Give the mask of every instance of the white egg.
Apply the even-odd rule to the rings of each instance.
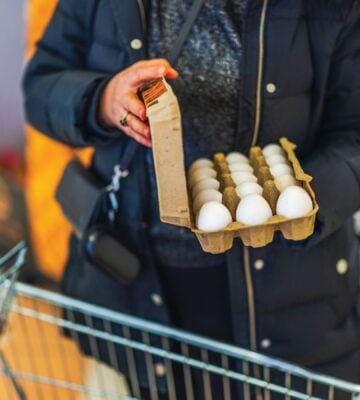
[[[210,167],[210,168],[214,166],[214,162],[209,159],[205,158],[202,158],[198,159],[192,163],[188,171],[189,176],[195,169],[200,168],[206,167]]]
[[[222,193],[214,189],[207,189],[198,193],[198,195],[194,198],[193,205],[193,209],[195,213],[196,214],[201,207],[206,203],[212,201],[218,202],[221,203],[222,201]]]
[[[216,174],[216,170],[212,167],[201,167],[197,168],[190,173],[188,174],[189,178],[195,177],[199,175],[207,175],[211,177],[213,177],[214,173]]]
[[[267,202],[261,195],[257,194],[250,194],[242,199],[237,207],[236,216],[237,221],[247,225],[260,225],[266,223],[272,216],[272,212],[270,206]]]
[[[243,163],[232,163],[234,164],[229,164],[229,168],[231,172],[248,172],[253,173],[254,170],[253,169],[249,164]]]
[[[280,145],[276,144],[267,144],[262,150],[263,153],[266,158],[267,158],[275,154],[277,154],[284,155],[284,151],[282,147]]]
[[[229,210],[223,204],[216,202],[210,201],[212,202],[205,203],[201,208],[199,213],[197,217],[197,225],[198,229],[208,232],[214,232],[219,231],[225,228],[232,222],[232,218]]]
[[[249,172],[245,172],[240,171],[236,172],[233,172],[231,175],[233,180],[236,185],[237,186],[245,182],[257,182],[257,179],[255,175]]]
[[[276,186],[279,191],[281,192],[287,188],[289,186],[300,186],[300,183],[296,180],[294,176],[287,174],[280,176],[274,180]]]
[[[274,154],[269,157],[266,158],[266,161],[269,167],[272,167],[278,164],[289,164],[289,161],[283,155],[279,154]]]
[[[303,188],[296,186],[288,186],[280,195],[277,203],[276,210],[277,214],[283,216],[287,218],[296,218],[301,217],[305,215],[310,212],[313,208],[312,200],[310,196]]]
[[[263,191],[263,189],[258,183],[252,182],[244,182],[236,187],[236,192],[240,198],[241,199],[251,194],[257,194],[262,195]]]
[[[216,178],[217,174],[215,170],[213,168],[205,167],[200,167],[202,168],[195,169],[189,177],[188,179],[189,187],[192,188],[195,184],[204,179],[209,178]]]
[[[243,154],[239,152],[232,152],[227,154],[226,159],[229,164],[236,163],[244,163],[249,164],[249,159]]]
[[[213,178],[206,178],[196,183],[192,189],[192,198],[195,198],[197,194],[204,190],[209,189],[213,189],[218,190],[220,186],[220,182],[217,179]]]
[[[270,171],[272,175],[275,179],[283,175],[294,175],[294,172],[291,166],[287,164],[278,164],[270,168]]]

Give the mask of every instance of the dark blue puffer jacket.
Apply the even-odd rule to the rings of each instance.
[[[306,171],[314,177],[313,183],[320,209],[315,234],[310,240],[297,244],[289,243],[279,237],[273,244],[261,249],[248,249],[237,243],[227,255],[234,329],[236,344],[283,358],[356,382],[360,382],[360,323],[359,290],[360,262],[359,244],[353,233],[350,217],[360,206],[360,7],[358,0],[251,0],[247,9],[243,32],[244,54],[239,110],[239,130],[236,149],[245,152],[254,144],[264,145],[285,135],[298,145],[298,154]],[[137,3],[132,0],[62,0],[27,69],[24,82],[26,111],[29,122],[51,137],[73,146],[96,145],[92,168],[106,180],[110,179],[112,168],[127,141],[126,137],[118,132],[104,131],[96,121],[96,111],[100,92],[110,77],[137,60],[146,58],[143,26]],[[68,294],[163,323],[169,322],[166,304],[152,301],[152,294],[162,292],[147,241],[144,210],[146,187],[143,153],[139,150],[130,175],[123,183],[120,229],[129,245],[138,252],[144,263],[141,277],[129,287],[118,285],[82,262],[74,251],[65,277],[64,286]]]

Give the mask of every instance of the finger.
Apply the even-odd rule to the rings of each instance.
[[[141,67],[154,66],[158,65],[159,66],[163,66],[166,68],[172,67],[171,66],[168,60],[164,58],[153,58],[155,59],[147,60],[142,60],[137,62],[130,67],[130,68],[137,67]]]
[[[136,69],[129,71],[128,78],[128,82],[130,86],[136,90],[143,84],[148,81],[154,79],[169,75],[169,77],[177,77],[177,72],[170,67],[166,67],[163,65],[160,66],[156,65],[152,66],[140,67]]]
[[[169,79],[174,79],[178,78],[179,74],[176,70],[171,67],[166,71],[166,72],[164,76],[165,77]]]
[[[117,115],[119,115],[116,119],[116,126],[121,130],[126,130],[126,128],[129,128],[138,134],[142,136],[147,139],[151,138],[150,128],[148,124],[143,122],[130,112],[123,110]],[[122,119],[125,119],[125,125],[122,125],[121,122]]]
[[[154,59],[147,61],[141,61],[139,67],[145,67],[154,66],[165,67],[165,69],[164,76],[168,78],[173,79],[177,78],[179,74],[171,65],[168,60],[167,60],[163,58],[161,59]]]
[[[139,99],[135,93],[131,92],[130,92],[121,98],[121,104],[124,109],[130,111],[131,113],[139,118],[144,121],[146,120],[146,108],[143,102]],[[120,98],[119,101],[120,103]]]
[[[131,129],[145,137],[145,138],[150,139],[150,129],[149,125],[143,122],[138,118],[134,115],[130,113],[127,118],[126,120],[128,125]]]
[[[130,137],[137,141],[139,143],[147,147],[152,147],[151,139],[149,139],[140,134],[132,129],[132,128],[128,126],[129,127],[121,127],[122,131]]]

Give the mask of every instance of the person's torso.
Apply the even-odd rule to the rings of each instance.
[[[242,45],[242,67],[238,103],[238,127],[234,149],[246,152],[254,139],[261,145],[274,141],[284,135],[297,144],[300,158],[314,149],[326,94],[326,84],[338,35],[342,27],[344,17],[333,4],[339,3],[308,0],[270,0],[268,9],[264,12],[263,1],[251,0],[245,12]],[[358,338],[356,328],[344,325],[341,330],[333,328],[349,310],[349,292],[355,293],[358,279],[358,251],[350,230],[344,227],[322,243],[305,252],[274,245],[252,251],[250,255],[259,321],[258,325],[259,341],[272,335],[273,344],[271,348],[262,351],[282,357],[298,359],[299,355],[294,353],[297,344],[300,340],[304,347],[304,360],[314,362],[312,355],[318,344],[316,340],[321,337],[317,329],[318,322],[334,341],[327,346],[335,354],[345,341],[351,348]],[[136,6],[133,1],[124,1],[134,13],[130,15],[124,12],[124,4],[115,0],[96,2],[98,10],[91,24],[91,37],[84,67],[113,74],[141,58],[145,58],[145,38],[141,33],[141,23]],[[146,189],[138,177],[146,172],[145,162],[135,175],[130,174],[129,179],[138,180],[124,196],[123,224],[134,230],[142,225],[141,202],[136,202],[136,211],[132,199]],[[94,159],[94,166],[105,179],[110,176],[117,149],[113,147],[98,149]],[[137,301],[131,303],[130,310],[141,316],[147,315],[142,307],[148,304],[144,299],[144,283],[135,286],[131,289],[139,295]],[[338,264],[343,259],[349,259],[349,273],[340,274]],[[244,306],[241,331],[246,332],[247,310]],[[299,327],[292,323],[293,313],[304,324]],[[324,350],[324,354],[316,354],[315,359],[324,361],[329,353]],[[132,44],[135,39],[140,39],[144,47],[133,48]],[[313,298],[309,300],[304,294],[304,286]],[[240,271],[243,262],[241,258],[237,266]],[[319,319],[313,318],[315,308]],[[131,17],[136,14],[136,24]],[[256,124],[260,127],[257,136]],[[286,286],[285,279],[291,284]],[[264,265],[261,270],[257,265]]]
[[[198,156],[208,156],[215,151],[232,149],[247,152],[253,141],[263,145],[267,143],[277,141],[280,136],[286,136],[298,145],[297,152],[300,158],[314,147],[325,95],[325,88],[333,49],[342,23],[342,16],[330,7],[318,6],[308,1],[298,0],[291,3],[284,1],[269,1],[267,8],[263,7],[265,2],[254,0],[248,3],[244,9],[227,16],[219,14],[212,9],[217,3],[205,9],[208,17],[196,22],[192,33],[201,31],[200,37],[205,44],[214,41],[226,44],[227,49],[212,49],[202,48],[196,51],[196,42],[190,38],[179,60],[180,80],[172,83],[179,98],[184,117],[185,153],[190,155],[185,162],[189,163]],[[91,33],[84,67],[109,73],[115,73],[139,59],[147,57],[145,36],[141,36],[143,30],[139,11],[135,2],[126,1],[126,8],[129,13],[124,13],[124,5],[112,0],[97,3],[97,12],[89,27]],[[157,9],[157,25],[149,32],[155,37],[152,50],[154,56],[167,51],[177,34],[188,7],[187,1],[177,8],[170,1],[164,3],[165,11],[170,11],[171,16],[161,21],[161,10]],[[165,237],[176,239],[183,258],[177,261],[181,264],[187,264],[188,260],[185,256],[190,246],[197,246],[198,255],[200,248],[191,233],[184,229],[168,226]],[[103,177],[109,177],[117,151],[115,146],[97,149],[94,159],[94,167]],[[200,74],[192,73],[186,64],[189,60],[194,65],[193,57],[200,65]],[[226,69],[221,67],[221,61],[211,59],[224,51]],[[166,29],[168,37],[163,44],[159,41],[159,29]],[[220,97],[208,98],[213,89],[217,94],[225,87],[225,93]],[[243,21],[237,27],[233,20],[241,17]],[[156,206],[156,192],[152,190],[154,198],[151,204]],[[222,38],[213,38],[219,31],[223,32]],[[210,105],[216,105],[210,113],[206,108]],[[223,115],[226,130],[221,130]],[[209,132],[202,132],[202,126],[209,128]],[[203,24],[214,24],[206,30]],[[208,70],[210,79],[204,82]],[[238,84],[237,88],[228,88],[232,84]],[[204,136],[208,143],[200,143]],[[139,212],[139,218],[144,219],[144,214]],[[224,104],[231,109],[224,111]],[[151,214],[157,218],[157,210]],[[201,91],[206,92],[203,99]],[[163,228],[158,219],[159,227]],[[207,65],[211,60],[213,65]],[[205,263],[213,262],[208,259]]]

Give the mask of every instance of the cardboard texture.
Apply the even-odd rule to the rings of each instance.
[[[143,89],[142,93],[147,109],[147,114],[150,124],[152,135],[153,152],[158,192],[160,215],[162,221],[171,224],[181,226],[190,227],[190,213],[184,162],[181,119],[180,111],[177,99],[172,90],[165,80],[156,80],[147,88]],[[153,96],[147,97],[148,92],[155,91],[162,94],[154,100]],[[163,90],[158,91],[160,85],[164,85]]]
[[[257,226],[249,226],[237,222],[233,222],[223,230],[218,232],[205,232],[196,228],[191,207],[191,198],[187,187],[182,136],[181,115],[177,99],[171,88],[164,79],[151,82],[142,89],[142,93],[146,106],[152,134],[153,152],[156,174],[161,220],[171,224],[190,228],[196,235],[204,251],[216,254],[225,252],[232,247],[234,239],[239,237],[245,245],[256,248],[265,246],[272,242],[275,231],[280,230],[286,239],[295,240],[303,240],[309,237],[314,231],[315,220],[319,207],[316,201],[314,193],[310,185],[312,178],[304,172],[294,152],[296,145],[284,138],[279,141],[294,171],[295,177],[309,194],[313,203],[313,210],[304,217],[292,219],[287,219],[281,216],[275,215],[265,224]],[[257,160],[260,167],[263,166],[261,150],[257,147],[250,151],[251,159],[256,160],[252,164],[256,168]],[[219,157],[218,153],[214,159],[215,163]],[[219,187],[226,187],[222,183]]]

